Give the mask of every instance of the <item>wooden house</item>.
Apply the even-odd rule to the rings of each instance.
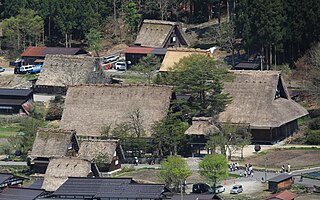
[[[300,195],[291,192],[287,190],[284,190],[284,191],[274,194],[266,198],[265,200],[293,200]]]
[[[93,178],[75,177],[71,177],[61,185],[56,191],[49,195],[44,199],[105,199],[112,199],[117,200],[121,199],[140,200],[157,200],[168,199],[167,195],[169,191],[163,184],[144,184],[136,182],[130,178]]]
[[[76,156],[79,149],[79,147],[75,132],[76,131],[70,131],[58,129],[38,129],[35,140],[33,144],[32,150],[29,156],[31,159],[31,170],[35,173],[45,174],[49,161],[49,159],[53,157],[70,156]]]
[[[128,122],[130,116],[136,112],[138,112],[141,118],[143,128],[146,130],[146,137],[150,137],[150,129],[153,123],[160,120],[167,115],[173,95],[173,88],[169,86],[149,85],[132,85],[111,84],[107,85],[87,85],[73,86],[69,87],[66,97],[64,109],[60,125],[60,128],[67,129],[76,130],[78,136],[83,139],[101,139],[101,128],[109,123],[112,129],[117,124],[124,122]]]
[[[210,52],[204,50],[189,48],[168,48],[164,58],[163,60],[159,71],[162,72],[167,72],[174,67],[174,65],[180,61],[181,59],[195,54],[199,55],[204,55],[211,56]]]
[[[25,113],[29,114],[31,110],[31,103],[33,100],[33,91],[29,89],[18,89],[0,88],[0,114],[14,114]]]
[[[178,47],[185,46],[189,46],[189,43],[183,32],[180,28],[178,23],[174,22],[157,20],[144,20],[141,27],[140,28],[138,35],[134,44],[138,46],[149,47],[159,48]]]
[[[224,85],[223,93],[229,94],[232,99],[231,103],[227,105],[225,111],[219,114],[219,122],[238,123],[248,124],[252,134],[253,142],[260,143],[274,143],[288,137],[294,133],[298,128],[297,120],[302,117],[308,115],[307,110],[297,103],[293,101],[290,97],[282,77],[280,71],[254,71],[250,70],[246,71],[243,70],[239,71],[235,70],[230,72],[234,74],[234,80],[230,82],[225,82]]]
[[[271,191],[280,191],[286,189],[290,189],[293,183],[294,183],[293,176],[286,173],[282,173],[284,174],[281,174],[268,180],[268,189]]]
[[[44,178],[42,189],[44,189],[47,191],[56,191],[66,180],[67,182],[68,177],[99,177],[99,172],[95,164],[87,160],[73,157],[62,157],[58,158],[51,158],[47,169]]]
[[[84,56],[57,55],[47,55],[44,62],[41,72],[35,85],[34,91],[38,93],[59,94],[65,95],[67,90],[68,86],[71,86],[81,84],[89,84],[104,83],[105,79],[105,75],[101,66],[99,58]]]
[[[166,48],[159,48],[147,47],[135,46],[131,46],[129,47],[128,47],[124,50],[121,52],[125,55],[126,61],[130,61],[132,65],[137,64],[140,60],[141,58],[146,56],[149,54],[151,54],[158,57],[161,61],[161,63],[164,58],[167,50]]]
[[[20,176],[17,176],[11,173],[0,173],[0,193],[5,188],[10,186],[15,187],[23,185],[23,182],[30,179],[28,179]]]
[[[24,64],[36,64],[43,63],[46,56],[49,55],[86,55],[87,53],[86,51],[79,48],[71,48],[55,47],[35,46],[30,46],[21,54],[21,58],[23,59]]]
[[[92,141],[82,141],[80,147],[79,153],[79,157],[85,159],[94,161],[99,169],[100,172],[107,172],[114,171],[120,169],[121,169],[121,161],[125,159],[124,158],[121,146],[120,145],[119,140],[96,140]]]

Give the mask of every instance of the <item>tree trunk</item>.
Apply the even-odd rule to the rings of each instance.
[[[68,35],[69,34],[65,33],[65,47],[68,48]]]
[[[116,22],[116,0],[114,0],[113,3],[113,13],[114,11],[113,15],[114,13],[114,19]]]
[[[220,31],[221,19],[221,0],[219,0],[218,5],[218,21],[219,29]]]
[[[227,6],[226,4],[227,8],[227,17],[229,23],[230,21],[230,9],[229,0],[226,0]]]

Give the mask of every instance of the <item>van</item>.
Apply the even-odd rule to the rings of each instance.
[[[127,63],[125,62],[116,62],[115,67],[116,70],[127,70]]]

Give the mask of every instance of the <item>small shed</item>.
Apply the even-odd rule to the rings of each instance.
[[[75,131],[66,130],[58,129],[38,129],[36,136],[31,153],[29,155],[31,159],[31,169],[36,173],[44,174],[47,168],[49,161],[50,157],[72,156],[76,156],[79,149],[79,147],[75,132]]]
[[[122,149],[120,145],[119,140],[95,140],[93,141],[82,141],[80,147],[79,153],[79,157],[85,159],[90,160],[94,160],[98,167],[100,172],[107,172],[116,170],[121,168],[121,160],[123,160],[124,159]]]
[[[28,114],[30,111],[31,103],[33,100],[33,91],[29,89],[18,89],[0,88],[0,114],[17,114],[21,112],[26,113]]]
[[[234,67],[235,70],[260,70],[261,66],[260,63],[254,62],[241,62],[237,64]]]
[[[126,61],[130,61],[133,65],[138,63],[141,58],[146,56],[149,54],[155,55],[156,56],[160,58],[160,61],[161,63],[164,58],[166,53],[166,49],[164,48],[158,48],[146,47],[136,46],[132,46],[127,48],[121,52],[125,54]]]
[[[278,191],[286,189],[291,188],[292,185],[294,181],[293,180],[293,176],[289,174],[285,173],[281,174],[268,180],[268,189],[271,191]]]
[[[287,190],[284,190],[284,191],[274,194],[266,198],[266,200],[293,200],[300,195],[291,192]]]

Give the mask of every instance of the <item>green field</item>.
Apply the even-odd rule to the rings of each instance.
[[[8,138],[8,137],[16,135],[19,131],[20,130],[20,126],[19,123],[13,123],[11,124],[4,124],[0,126],[0,138]]]

